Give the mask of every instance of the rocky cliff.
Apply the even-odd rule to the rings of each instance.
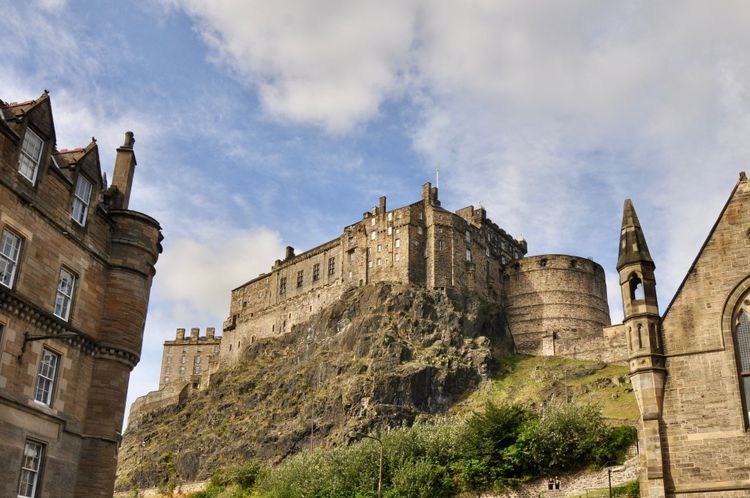
[[[489,378],[499,365],[497,360],[513,348],[501,308],[470,293],[424,289],[400,285],[378,284],[350,290],[338,301],[282,336],[259,340],[245,349],[241,363],[212,375],[210,390],[193,393],[183,405],[153,413],[137,426],[125,432],[119,458],[118,489],[125,489],[137,482],[140,486],[155,485],[168,479],[189,481],[208,477],[214,469],[249,458],[275,462],[303,448],[344,444],[353,432],[366,432],[374,428],[413,423],[417,418],[438,415],[469,394],[484,379]]]

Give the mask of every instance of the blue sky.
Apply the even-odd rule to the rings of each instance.
[[[303,250],[334,237],[386,194],[392,207],[418,200],[420,185],[440,172],[441,200],[448,209],[482,204],[491,218],[514,235],[526,237],[531,254],[566,253],[592,257],[606,268],[613,321],[621,318],[615,266],[622,201],[633,198],[657,266],[657,280],[662,311],[669,302],[750,156],[750,58],[750,3],[739,1],[481,1],[211,0],[76,1],[72,0],[0,1],[0,99],[25,100],[50,90],[60,148],[86,145],[93,134],[99,142],[104,169],[111,173],[115,150],[127,129],[135,132],[138,163],[131,207],[157,217],[164,227],[165,250],[157,266],[141,364],[132,372],[129,402],[157,386],[161,344],[178,327],[220,327],[228,313],[230,289],[268,269],[287,244]]]

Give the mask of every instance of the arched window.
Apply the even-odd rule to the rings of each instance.
[[[746,423],[750,426],[750,318],[745,310],[741,310],[737,316],[734,326],[734,335],[742,396]]]
[[[635,273],[630,275],[629,281],[630,297],[632,301],[642,300],[645,298],[644,291],[641,278]]]

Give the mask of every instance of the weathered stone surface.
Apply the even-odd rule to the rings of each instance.
[[[121,450],[120,486],[127,486],[142,472],[147,486],[167,477],[158,462],[162,455],[172,453],[181,480],[202,479],[215,469],[237,459],[252,457],[275,461],[303,448],[346,442],[349,431],[412,423],[420,416],[440,413],[475,387],[497,367],[492,352],[511,351],[512,343],[501,308],[473,293],[421,289],[405,285],[375,284],[347,290],[339,301],[313,315],[308,321],[295,325],[291,333],[276,337],[259,339],[243,348],[241,361],[233,367],[213,374],[210,389],[192,394],[182,408],[166,408],[126,432]]]

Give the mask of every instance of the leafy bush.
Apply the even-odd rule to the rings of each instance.
[[[541,415],[516,405],[498,406],[489,403],[483,412],[474,414],[464,424],[422,425],[388,431],[381,435],[384,453],[383,478],[384,495],[392,498],[399,497],[447,496],[463,491],[478,491],[501,488],[536,476],[562,473],[589,465],[604,465],[618,461],[635,438],[635,430],[629,427],[610,428],[604,422],[599,411],[591,405],[557,404],[549,405]],[[236,498],[250,495],[277,498],[339,497],[374,498],[377,490],[380,443],[371,439],[365,439],[347,447],[299,453],[274,468],[267,468],[253,462],[216,474],[203,494],[193,494],[194,498]]]
[[[409,462],[395,470],[393,474],[390,487],[384,495],[389,498],[403,497],[414,498],[438,498],[452,495],[454,491],[453,483],[447,468],[426,459]]]

